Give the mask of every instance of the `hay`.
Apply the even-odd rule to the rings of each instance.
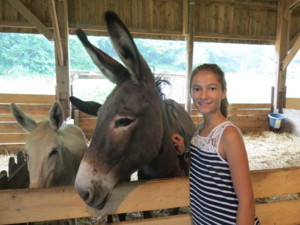
[[[246,133],[244,136],[245,143],[249,160],[250,171],[257,170],[270,169],[292,167],[300,167],[300,137],[292,134],[284,133],[276,133],[269,131],[262,132]]]

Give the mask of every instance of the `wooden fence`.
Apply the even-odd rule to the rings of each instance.
[[[15,119],[12,114],[10,107],[10,103],[16,103],[26,114],[30,115],[33,119],[37,120],[48,117],[49,111],[55,100],[55,95],[42,95],[20,94],[0,94],[0,152],[15,152],[24,149],[24,145],[25,141],[26,133],[17,123]]]
[[[89,217],[94,216],[96,212],[88,208],[77,194],[73,187],[54,187],[56,188],[39,189],[0,190],[0,209],[1,215],[0,220],[0,224],[8,224],[38,221],[42,221],[71,218]],[[281,196],[271,198],[277,200],[260,203],[261,199],[256,205],[256,213],[262,224],[273,225],[277,224],[284,225],[295,225],[300,224],[300,201],[299,197],[300,191],[300,167],[292,168],[258,171],[251,172],[255,198],[262,198],[274,196]],[[189,186],[187,178],[174,178],[172,179],[160,179],[141,182],[130,182],[119,185],[114,190],[110,199],[105,209],[107,213],[111,214],[120,213],[128,213],[146,210],[150,210],[189,206]],[[157,218],[114,223],[121,225],[135,225],[139,224],[156,225],[160,224],[169,225],[177,225],[190,224],[190,217],[187,213],[182,215],[162,217]],[[293,199],[289,198],[290,195],[299,196]]]
[[[229,108],[228,117],[228,119],[234,123],[237,126],[244,132],[251,131],[257,131],[268,130],[269,128],[268,115],[271,111],[271,103],[266,103],[248,104],[244,103],[246,104],[231,104]],[[198,113],[197,109],[193,106],[192,105],[191,116],[196,126],[202,121],[203,121],[203,117]]]
[[[231,104],[230,106],[229,115],[228,119],[234,123],[237,126],[244,132],[251,131],[256,131],[269,130],[269,126],[268,115],[271,111],[271,103],[266,103],[264,104]],[[97,118],[93,116],[88,115],[77,110],[75,110],[74,117],[75,124],[77,124],[86,134],[87,138],[91,138],[96,125]],[[191,113],[191,117],[194,122],[195,126],[199,125],[200,122],[203,121],[203,117],[198,112],[196,108],[192,105]]]
[[[24,149],[24,145],[26,133],[17,123],[10,110],[10,103],[16,103],[27,114],[36,120],[47,117],[50,109],[55,100],[55,95],[36,95],[14,94],[0,94],[0,152],[10,151],[15,152]],[[269,130],[268,114],[271,112],[271,104],[232,104],[230,107],[229,116],[229,120],[233,121],[242,131],[246,131]],[[75,110],[74,113],[74,118],[75,124],[79,126],[85,133],[87,138],[91,138],[96,125],[96,118]],[[191,116],[196,126],[203,120],[203,118],[192,105]]]

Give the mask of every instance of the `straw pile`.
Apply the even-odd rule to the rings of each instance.
[[[300,136],[298,136],[286,133],[276,133],[269,131],[260,132],[250,133],[244,135],[244,139],[247,151],[250,166],[250,170],[258,170],[279,168],[294,167],[300,167]]]

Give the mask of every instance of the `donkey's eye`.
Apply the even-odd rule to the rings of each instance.
[[[57,149],[55,147],[49,154],[49,158],[54,155],[57,154]]]
[[[115,128],[128,126],[133,122],[135,121],[132,119],[126,118],[122,118],[118,120],[115,122]]]

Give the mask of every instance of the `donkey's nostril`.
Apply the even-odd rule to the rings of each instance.
[[[86,188],[88,189],[77,189],[77,191],[82,199],[88,204],[92,201],[93,197],[93,193],[90,188]]]
[[[93,193],[90,187],[85,187],[87,186],[83,185],[79,182],[75,182],[75,188],[80,197],[88,204],[89,204],[90,200],[91,202],[93,198]]]
[[[90,189],[89,189],[85,190],[85,191],[81,197],[82,197],[85,202],[90,202],[92,198],[92,194],[93,195]]]

